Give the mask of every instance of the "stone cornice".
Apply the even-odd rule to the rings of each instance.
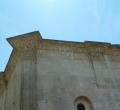
[[[103,54],[113,55],[118,56],[116,55],[120,56],[120,45],[113,45],[109,43],[95,42],[86,41],[84,42],[78,42],[64,41],[56,40],[42,39],[42,37],[38,31],[33,32],[29,33],[14,37],[10,38],[7,39],[9,43],[10,43],[13,48],[13,51],[10,57],[7,65],[5,71],[1,74],[0,75],[0,88],[4,88],[5,87],[1,85],[7,85],[7,83],[11,76],[14,71],[16,65],[20,55],[21,55],[22,52],[20,51],[24,51],[28,50],[33,51],[33,49],[38,49],[48,51],[57,51],[67,53],[67,52],[71,53],[70,52],[74,54],[75,53],[79,54],[80,53],[84,52],[96,54],[102,53]],[[3,90],[1,89],[0,89],[1,92]],[[54,55],[54,52],[53,53]]]
[[[83,42],[78,42],[66,41],[54,40],[46,39],[42,39],[40,46],[41,48],[39,49],[44,50],[57,51],[64,52],[62,51],[67,52],[72,52],[79,53],[84,52],[82,53],[86,52],[84,53],[88,52],[86,53],[97,54],[95,55],[100,54],[120,55],[120,45],[115,45],[114,43],[114,45],[110,43],[100,42],[87,41]]]
[[[14,49],[20,50],[24,50],[36,48],[38,47],[40,39],[42,39],[42,38],[39,32],[38,31],[34,31],[36,32],[33,32],[21,35],[13,37],[7,39],[8,41]]]

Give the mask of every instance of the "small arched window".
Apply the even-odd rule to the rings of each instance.
[[[85,110],[85,108],[84,104],[80,103],[78,104],[77,105],[77,110]]]
[[[90,100],[86,97],[85,96],[81,96],[76,98],[74,103],[75,105],[75,110],[93,110],[93,107]]]

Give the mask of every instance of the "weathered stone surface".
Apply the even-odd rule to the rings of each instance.
[[[87,42],[71,42],[52,40],[42,39],[38,31],[30,33],[8,39],[9,43],[13,46],[13,51],[10,58],[6,68],[4,72],[0,76],[0,110],[62,110],[77,110],[76,106],[79,103],[83,103],[87,110],[119,110],[120,106],[120,45],[113,45],[109,43],[93,42],[85,41]]]

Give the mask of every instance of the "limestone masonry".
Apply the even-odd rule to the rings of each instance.
[[[42,39],[40,33],[36,31],[22,35],[16,37],[8,38],[8,42],[10,43],[13,48],[13,50],[5,70],[4,72],[0,72],[0,110],[120,110],[120,45],[113,45],[109,43],[84,41],[86,42],[78,42],[62,41]]]

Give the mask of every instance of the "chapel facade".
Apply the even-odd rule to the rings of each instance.
[[[93,42],[89,41],[81,42],[77,42],[43,39],[38,31],[36,31],[7,39],[13,48],[13,50],[6,67],[5,71],[0,73],[0,110],[119,110],[120,108],[120,45],[114,45],[109,43],[101,42]]]

